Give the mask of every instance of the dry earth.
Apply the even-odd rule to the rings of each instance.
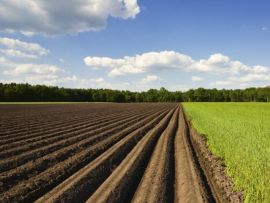
[[[0,202],[124,202],[192,202],[243,202],[242,193],[233,192],[233,185],[230,179],[226,176],[221,162],[208,151],[205,140],[191,126],[186,120],[181,105],[177,104],[114,104],[106,103],[100,104],[22,105],[0,105]]]

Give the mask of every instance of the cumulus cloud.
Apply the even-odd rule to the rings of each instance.
[[[192,65],[191,69],[198,70],[198,71],[207,72],[220,73],[225,74],[223,73],[232,74],[237,74],[242,71],[248,71],[249,69],[249,67],[239,61],[235,61],[231,60],[228,56],[225,56],[219,53],[211,55],[207,60],[203,59],[196,62]]]
[[[263,66],[257,65],[255,66],[249,70],[249,72],[255,74],[270,73],[270,68]]]
[[[52,35],[72,33],[77,33],[87,31],[94,31],[99,30],[105,27],[108,16],[125,19],[134,18],[140,12],[140,8],[136,0],[75,0],[59,0],[55,1],[41,0],[0,0],[0,31],[5,32],[20,32],[28,36],[38,33],[48,35]]]
[[[7,60],[3,57],[0,57],[0,82],[5,83],[9,83],[13,82],[17,83],[21,83],[40,84],[57,86],[73,88],[98,88],[121,89],[129,89],[130,84],[126,82],[118,83],[111,83],[104,80],[104,78],[100,77],[95,78],[79,77],[68,72],[67,72],[62,68],[54,65],[48,64],[25,64],[15,63],[11,61]]]
[[[9,75],[14,75],[16,76],[25,74],[32,75],[54,75],[62,71],[64,71],[58,67],[52,65],[42,64],[19,64],[13,69],[9,70],[5,70],[4,73],[4,74]]]
[[[0,37],[0,46],[3,47],[0,51],[5,55],[9,57],[21,58],[30,59],[36,59],[42,56],[44,56],[48,54],[49,52],[50,51],[44,48],[40,45],[36,43],[32,43],[26,42],[16,39],[10,38]]]
[[[229,78],[230,81],[241,82],[247,82],[262,81],[266,81],[270,82],[270,74],[249,74],[239,77],[233,77]]]
[[[17,39],[9,38],[0,38],[0,52],[6,57],[1,57],[0,62],[1,74],[2,82],[4,77],[6,81],[19,82],[25,82],[34,83],[49,84],[49,81],[56,80],[60,77],[62,77],[65,72],[62,68],[49,64],[30,63],[26,63],[21,59],[27,59],[31,60],[33,59],[37,59],[48,54],[49,50],[45,49],[40,45],[36,43],[25,42]]]
[[[9,57],[21,58],[30,59],[37,59],[38,57],[37,55],[29,54],[23,52],[18,50],[10,49],[3,49],[5,50],[0,50],[0,52]]]
[[[161,79],[159,76],[155,75],[148,75],[142,79],[141,82],[142,83],[149,83],[157,81],[160,81]]]
[[[192,76],[192,81],[197,82],[204,80],[203,78],[196,76]]]
[[[235,77],[229,77],[224,80],[217,81],[212,84],[214,85],[221,86],[226,87],[224,86],[241,87],[245,87],[252,86],[249,84],[257,84],[261,82],[265,83],[264,84],[268,82],[269,84],[270,80],[270,74],[263,74],[250,73]]]
[[[114,59],[107,57],[93,57],[89,56],[84,59],[85,64],[95,69],[100,69],[104,68],[109,70],[109,76],[111,77],[129,74],[143,73],[155,69],[155,70],[159,69],[183,69],[191,65],[193,61],[191,57],[172,51],[164,51],[160,52],[150,52],[139,55],[135,55],[134,57],[125,56],[124,58],[118,59]]]
[[[173,51],[163,51],[161,52],[152,52],[144,53],[140,55],[130,56],[126,56],[122,58],[115,59],[107,57],[97,57],[89,56],[84,58],[84,63],[88,66],[94,69],[103,69],[107,70],[110,77],[132,74],[145,73],[153,71],[164,70],[182,70],[192,72],[196,71],[214,74],[225,75],[232,75],[266,73],[270,73],[270,68],[263,66],[259,65],[253,66],[249,66],[239,61],[235,61],[226,56],[219,53],[211,55],[208,59],[194,60],[190,56],[186,55]],[[193,81],[198,81],[198,78],[193,78]]]
[[[69,77],[67,73],[61,68],[57,66],[48,64],[34,64],[16,63],[12,61],[6,60],[2,63],[0,60],[0,68],[2,69],[0,74],[1,76],[1,82],[7,83],[10,82],[24,83],[39,84],[53,85],[59,81],[63,78]]]
[[[48,54],[49,52],[50,51],[44,48],[40,45],[36,43],[31,43],[22,41],[18,39],[9,38],[3,37],[1,37],[0,40],[0,45],[1,45],[10,49],[12,49],[24,51],[31,53],[34,53],[40,56],[43,56]]]

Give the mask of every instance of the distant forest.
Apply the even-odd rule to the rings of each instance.
[[[18,84],[13,83],[5,84],[0,83],[0,102],[73,102],[148,102],[270,102],[270,87],[260,88],[253,88],[229,90],[224,89],[220,90],[214,89],[206,89],[202,88],[192,89],[184,92],[178,91],[171,92],[162,87],[159,90],[155,89],[150,89],[144,92],[137,92],[103,89],[78,89],[62,88],[51,86],[40,85]]]

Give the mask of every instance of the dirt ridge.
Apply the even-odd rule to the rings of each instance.
[[[17,106],[13,110],[8,106],[0,107],[5,114],[0,114],[0,127],[1,131],[0,154],[0,202],[79,202],[96,203],[115,202],[180,203],[190,202],[195,203],[243,203],[243,192],[234,192],[232,180],[226,175],[223,163],[208,150],[206,138],[198,133],[187,118],[182,106],[177,103],[129,104],[106,104],[92,104],[65,106]]]

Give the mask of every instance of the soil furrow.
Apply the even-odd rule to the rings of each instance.
[[[29,162],[21,166],[9,171],[0,174],[0,182],[2,182],[5,186],[6,187],[2,187],[2,191],[0,189],[0,192],[5,191],[11,187],[15,184],[25,179],[31,178],[31,177],[35,176],[48,168],[62,161],[63,161],[71,156],[75,155],[86,148],[92,146],[95,140],[91,138],[87,138],[89,139],[83,140],[70,146],[65,148],[61,148],[61,149],[57,151],[47,155],[41,158],[37,159],[33,162]],[[144,120],[149,120],[161,114],[163,111],[154,114],[150,116],[145,118],[142,122],[144,122]],[[105,133],[108,137],[108,135],[113,133],[114,131],[109,130],[111,131],[103,132],[97,136],[102,137]],[[117,135],[118,134],[114,135],[113,139],[107,139],[110,140],[115,140],[117,139]],[[103,140],[99,140],[100,143]]]
[[[38,141],[42,139],[48,138],[59,135],[65,133],[71,132],[80,128],[85,127],[89,124],[89,125],[93,125],[97,123],[102,121],[107,122],[105,121],[109,120],[114,117],[115,119],[117,116],[122,116],[118,114],[114,114],[105,116],[98,117],[100,116],[88,118],[86,122],[84,117],[82,120],[81,118],[76,120],[75,125],[73,120],[72,124],[63,122],[61,126],[53,126],[48,130],[40,131],[35,133],[22,136],[17,136],[16,134],[12,135],[15,137],[0,141],[1,146],[0,149],[1,151],[16,147],[25,143],[30,143]],[[40,128],[43,129],[42,125]]]
[[[175,202],[185,202],[200,203],[207,202],[207,198],[205,195],[204,190],[202,190],[202,182],[198,176],[198,172],[194,164],[192,154],[189,143],[187,140],[188,132],[187,126],[186,126],[183,114],[180,109],[178,124],[178,128],[176,133],[175,142],[175,155],[174,153],[175,159]]]
[[[160,116],[147,123],[146,125],[138,129],[127,136],[121,140],[116,144],[92,162],[83,168],[43,197],[38,200],[38,202],[48,201],[49,202],[55,202],[60,200],[67,202],[84,202],[97,188],[112,172],[122,160],[131,150],[144,135],[156,125],[157,125],[163,116]]]
[[[111,202],[109,203],[126,202],[130,202],[133,195],[136,189],[143,174],[154,149],[156,143],[159,137],[162,132],[167,126],[169,120],[168,118],[173,114],[168,114],[158,125],[145,135],[142,139],[133,149],[121,163],[106,180],[95,192],[87,201],[87,203],[93,203],[97,202],[102,203]]]
[[[57,129],[53,129],[56,131],[54,133],[47,135],[39,137],[37,141],[29,140],[23,140],[23,143],[19,142],[15,145],[13,149],[7,150],[2,150],[2,152],[0,152],[0,159],[3,159],[9,157],[9,158],[15,155],[23,153],[40,147],[41,146],[45,146],[67,138],[75,136],[75,134],[78,134],[93,130],[103,126],[109,125],[113,123],[118,120],[130,118],[137,115],[139,115],[135,113],[134,113],[123,116],[119,116],[111,117],[104,119],[105,118],[97,119],[96,121],[78,125],[77,127],[68,126],[67,125],[65,130],[59,132],[59,130],[57,133]],[[24,142],[28,143],[30,144],[23,144]]]
[[[243,193],[234,191],[230,178],[226,176],[224,166],[208,149],[206,139],[197,133],[185,116],[182,106],[176,103],[128,104],[100,103],[98,104],[47,105],[0,105],[0,202],[6,203],[15,202],[64,202],[111,203],[124,202],[153,203],[164,202],[169,203],[176,202],[183,203],[187,202],[198,203],[227,203],[232,202],[243,203]]]
[[[179,110],[178,112],[178,108],[174,113],[174,114],[167,127],[160,137],[152,155],[151,159],[148,165],[139,185],[133,197],[132,202],[140,203],[145,202],[151,203],[158,202],[173,202],[173,190],[171,190],[173,185],[172,178],[174,171],[173,167],[171,169],[173,159],[170,157],[173,157],[172,151],[173,147],[175,132],[176,132]]]
[[[136,113],[142,111],[138,111],[134,110],[136,111],[119,112],[115,113],[114,112],[110,113],[111,112],[103,113],[97,113],[81,117],[76,117],[71,120],[67,121],[64,119],[57,123],[54,122],[56,121],[49,121],[47,125],[43,123],[37,124],[37,129],[33,129],[32,125],[28,127],[27,126],[26,131],[19,133],[8,132],[8,135],[0,137],[0,144],[3,144],[8,141],[13,142],[17,140],[24,139],[30,137],[38,136],[38,135],[51,132],[53,130],[58,128],[59,127],[60,129],[64,127],[69,124],[77,126],[78,122],[82,121],[88,122],[92,119],[104,118],[104,119],[109,117],[113,114],[115,114],[115,116],[127,113],[132,113],[132,112]],[[75,123],[75,124],[72,123],[76,122]]]
[[[28,121],[23,120],[19,122],[15,118],[14,126],[11,126],[12,130],[11,131],[7,131],[6,129],[2,129],[4,130],[0,132],[0,138],[1,140],[4,135],[2,135],[3,131],[5,133],[12,134],[16,133],[16,130],[13,130],[17,128],[20,130],[18,131],[24,131],[24,133],[29,133],[29,130],[36,132],[34,131],[40,132],[40,124],[44,125],[48,124],[50,128],[51,127],[55,125],[61,124],[64,120],[70,119],[67,121],[75,121],[81,117],[89,118],[89,113],[88,115],[85,111],[82,115],[82,112],[79,113],[79,117],[77,112],[73,113],[73,115],[64,115],[69,113],[65,112],[64,113],[59,115],[58,111],[56,115],[54,112],[51,112],[51,116],[49,112],[48,111],[48,115],[40,115],[38,119],[34,117],[31,117],[26,120]],[[117,106],[116,107],[115,105],[116,109],[91,109],[91,114],[102,115],[107,115],[111,112],[119,113],[123,113],[124,111],[128,112],[134,110],[139,111],[144,109],[142,108],[130,108],[124,109]],[[14,118],[11,119],[13,120],[8,120],[7,124],[3,125],[7,128],[10,123],[13,122]],[[45,121],[44,116],[48,116],[48,121]],[[28,115],[26,116],[29,117]],[[34,122],[33,124],[31,123]],[[26,128],[24,127],[27,126]]]
[[[74,136],[67,139],[63,139],[66,137],[70,134],[65,134],[62,140],[52,144],[38,149],[23,153],[23,154],[14,157],[10,157],[6,159],[1,160],[0,163],[0,172],[6,171],[19,166],[30,160],[34,160],[47,154],[57,150],[58,149],[72,144],[87,138],[90,136],[92,136],[107,130],[112,129],[113,132],[117,131],[120,127],[122,130],[123,126],[127,126],[134,122],[133,118],[134,120],[136,117],[138,121],[146,115],[145,113],[142,114],[144,115],[131,117],[127,119],[122,119],[126,122],[124,124],[122,120],[113,123],[109,125],[105,126],[101,123],[100,125],[93,129],[88,129],[83,128],[78,135],[78,133],[74,134],[76,132],[71,132],[70,135]]]
[[[9,201],[32,201],[39,196],[41,196],[46,191],[48,191],[77,171],[81,168],[86,165],[98,155],[103,152],[115,143],[119,141],[122,144],[123,150],[117,150],[118,154],[126,153],[125,149],[129,149],[131,144],[137,141],[137,136],[139,135],[143,136],[146,130],[150,130],[154,122],[156,122],[161,119],[162,115],[154,119],[150,118],[152,120],[145,120],[143,124],[141,121],[141,125],[145,125],[137,130],[131,127],[119,133],[112,137],[106,138],[109,140],[104,140],[103,142],[97,143],[97,145],[89,148],[63,162],[61,162],[38,175],[25,182],[24,181],[18,185],[12,188],[5,193],[2,194],[2,200]],[[128,137],[134,139],[125,142],[127,133],[131,133]],[[114,159],[119,161],[121,160],[121,156],[115,156]],[[139,127],[137,123],[136,125]]]
[[[45,121],[43,117],[38,118],[40,119],[33,118],[29,118],[28,122],[26,123],[25,121],[18,124],[18,120],[11,126],[5,125],[6,129],[2,129],[4,130],[1,134],[0,139],[2,139],[8,137],[8,135],[12,134],[16,134],[20,135],[21,134],[25,134],[31,131],[31,133],[38,132],[40,132],[40,128],[42,124],[44,129],[48,129],[51,127],[60,125],[64,122],[68,122],[70,123],[76,121],[77,119],[84,118],[86,119],[90,117],[88,116],[101,115],[106,115],[106,112],[92,112],[93,115],[83,115],[79,114],[79,115],[74,114],[73,116],[69,116],[65,118],[65,116],[61,114],[56,117],[51,116],[53,117],[49,120]],[[9,130],[7,129],[12,128]]]

